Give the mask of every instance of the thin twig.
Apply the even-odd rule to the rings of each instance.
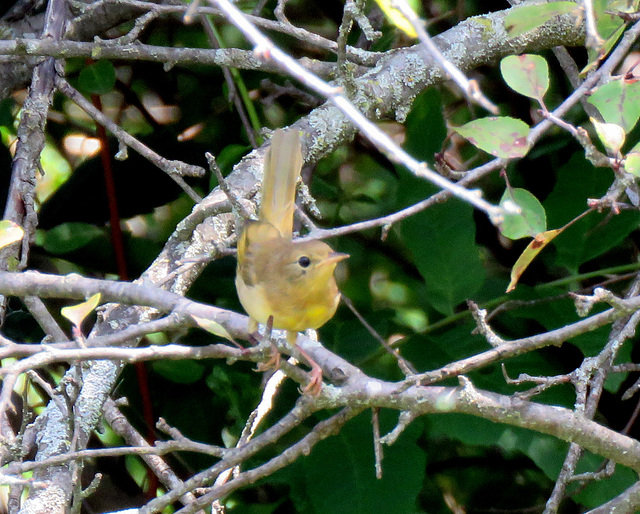
[[[244,104],[238,87],[241,86],[245,92],[245,98],[250,102],[244,84],[237,85],[235,78],[236,76],[240,82],[242,80],[237,69],[224,66],[220,66],[228,88],[228,97],[233,103],[242,123],[250,143],[254,149],[258,146],[258,140],[255,129],[251,122],[250,116],[248,112],[248,108],[253,108],[253,106]],[[214,26],[206,15],[200,15],[200,21],[207,35],[210,45],[215,49],[221,49],[221,44]],[[196,0],[194,0],[191,5],[197,5]],[[253,119],[257,118],[254,110],[253,115]]]
[[[209,165],[210,170],[214,173],[218,181],[218,184],[220,188],[226,196],[232,206],[236,211],[244,220],[248,220],[252,218],[252,216],[234,193],[228,186],[224,178],[215,158],[212,154],[207,152],[205,156]]]
[[[152,448],[145,439],[129,422],[112,399],[108,399],[105,403],[103,412],[105,419],[117,434],[119,434],[127,443],[133,447],[137,446],[141,448],[147,447]],[[159,454],[150,454],[134,453],[140,456],[163,484],[170,489],[182,486],[183,483],[173,471],[164,459],[161,458]],[[181,499],[184,505],[190,503],[196,499],[192,493],[186,493]]]
[[[254,409],[250,415],[239,439],[236,444],[236,448],[246,445],[255,435],[268,414],[272,413],[275,397],[286,376],[282,370],[276,370],[266,382],[259,405]],[[240,472],[240,466],[238,465],[221,473],[216,479],[213,485],[214,489],[228,482],[232,475],[238,476]],[[217,498],[213,505],[219,509],[223,509]],[[295,364],[295,360],[292,356],[288,361],[293,365]]]
[[[363,326],[381,345],[397,362],[399,367],[406,376],[416,375],[417,371],[414,366],[400,355],[399,349],[394,349],[366,320],[358,311],[353,304],[353,303],[348,297],[341,295],[342,300],[352,312]]]
[[[168,68],[167,62],[172,66],[184,66],[196,64],[216,66],[225,66],[243,69],[271,72],[281,72],[280,68],[271,63],[261,61],[250,51],[235,48],[227,49],[211,49],[164,47],[139,43],[123,45],[112,44],[101,41],[99,45],[89,42],[63,40],[59,41],[23,39],[19,38],[8,40],[0,40],[0,56],[8,56],[3,60],[12,62],[17,60],[14,56],[20,57],[29,56],[50,56],[58,58],[84,57],[91,58],[99,47],[100,58],[115,60],[156,62],[163,64]],[[323,77],[330,78],[335,72],[335,64],[305,58],[300,61],[307,67]]]
[[[22,298],[24,304],[46,334],[48,338],[59,341],[69,341],[68,337],[54,318],[49,311],[42,300],[36,296],[29,296]]]
[[[269,19],[247,14],[247,18],[255,25],[268,30],[285,34],[311,45],[336,53],[338,48],[336,42],[309,31],[290,24],[285,24]],[[186,5],[161,5],[151,2],[132,0],[126,0],[131,7],[152,10],[160,14],[184,13],[190,7]],[[375,66],[384,53],[378,52],[371,52],[349,46],[347,52],[350,60],[362,66]],[[198,14],[213,15],[220,17],[224,16],[219,9],[209,7],[199,6],[197,10]],[[86,7],[83,16],[92,17],[92,8],[97,8],[93,4]],[[82,25],[82,15],[73,21],[78,25]],[[328,72],[329,66],[323,66]],[[73,36],[73,29],[68,35]]]
[[[382,461],[383,459],[383,451],[380,433],[379,414],[379,409],[375,407],[372,411],[373,444],[374,448],[375,464],[375,474],[377,479],[382,479],[383,475]]]
[[[213,482],[220,473],[243,462],[265,447],[274,443],[301,423],[320,408],[316,401],[310,399],[304,395],[298,399],[293,409],[267,430],[242,447],[229,450],[225,458],[208,469],[196,474],[184,482],[183,486],[169,491],[164,495],[150,502],[140,509],[139,514],[149,514],[160,511],[175,501],[186,492]],[[210,498],[208,502],[212,503],[215,498]]]
[[[216,488],[201,497],[194,503],[176,512],[176,514],[193,514],[197,509],[202,508],[210,504],[216,499],[226,496],[241,487],[254,482],[263,477],[268,476],[287,465],[293,460],[307,454],[312,447],[322,440],[333,434],[350,419],[360,413],[363,409],[359,407],[346,407],[338,413],[316,424],[309,434],[305,435],[301,440],[289,446],[286,453],[278,455],[266,463],[253,469],[244,472],[223,486]]]
[[[194,202],[199,203],[203,199],[184,181],[183,176],[203,176],[206,172],[203,168],[180,161],[166,159],[149,148],[118,126],[89,102],[63,78],[57,77],[56,84],[60,91],[72,100],[92,118],[116,136],[120,142],[125,144],[147,159],[173,179]]]
[[[585,17],[587,34],[586,43],[587,48],[597,53],[601,51],[604,44],[603,40],[600,36],[597,29],[593,3],[592,0],[580,0]]]

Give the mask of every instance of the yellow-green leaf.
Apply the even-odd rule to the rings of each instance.
[[[536,235],[534,239],[529,243],[512,268],[510,279],[511,279],[506,292],[511,292],[516,286],[521,276],[533,260],[546,246],[552,240],[563,231],[565,227],[562,228],[546,231]]]
[[[209,319],[191,315],[191,316],[199,327],[214,335],[224,338],[230,341],[235,343],[234,339],[222,325],[214,321]]]
[[[86,317],[99,305],[101,297],[101,293],[97,293],[85,301],[77,305],[65,307],[61,309],[61,314],[75,326],[79,328]]]
[[[413,26],[400,10],[392,6],[392,0],[375,0],[379,7],[384,13],[391,23],[411,37],[416,38],[417,34]]]
[[[19,241],[23,238],[24,232],[22,228],[14,222],[9,220],[2,220],[0,223],[0,248],[4,247]]]
[[[595,118],[590,118],[593,125],[599,138],[607,150],[613,154],[618,155],[625,141],[626,137],[624,129],[619,125],[612,123],[599,123]]]
[[[509,159],[522,157],[527,154],[529,147],[527,139],[529,131],[529,126],[521,120],[508,117],[487,117],[475,120],[454,129],[475,146],[497,157]]]
[[[628,153],[625,157],[624,165],[625,171],[637,177],[640,177],[640,152],[633,151]]]

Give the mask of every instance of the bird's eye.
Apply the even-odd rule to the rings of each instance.
[[[298,264],[303,268],[307,268],[310,264],[311,262],[308,256],[303,256],[298,259]]]

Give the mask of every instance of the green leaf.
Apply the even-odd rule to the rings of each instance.
[[[231,144],[224,147],[220,152],[216,158],[218,164],[222,172],[225,173],[231,172],[234,165],[245,155],[251,150],[251,146],[236,144]]]
[[[415,334],[402,343],[402,355],[411,362],[419,369],[437,369],[451,362],[462,359],[483,351],[487,349],[487,339],[473,332],[477,328],[471,321],[447,328],[436,336],[432,335]],[[474,382],[477,387],[484,387],[484,383],[479,384]]]
[[[625,171],[637,177],[640,177],[640,143],[637,143],[625,156],[624,165]]]
[[[197,361],[189,360],[172,361],[164,360],[162,361],[153,361],[152,366],[154,371],[170,381],[180,384],[191,384],[201,379],[204,372],[204,366]]]
[[[235,144],[230,144],[232,145],[225,146],[216,157],[216,161],[224,177],[225,176],[232,171],[233,166],[252,148],[250,146]],[[211,173],[210,182],[210,189],[212,189],[218,185],[218,180],[214,173]]]
[[[529,131],[528,125],[520,120],[509,117],[487,117],[471,121],[455,130],[475,146],[497,157],[509,159],[523,157],[529,150],[529,145],[527,138]]]
[[[580,265],[612,249],[628,237],[629,233],[635,230],[640,222],[640,213],[627,210],[613,217],[608,213],[593,213],[568,227],[554,242],[557,251],[556,264],[567,268],[572,271],[576,271]],[[576,153],[567,163],[558,169],[556,186],[543,203],[546,211],[549,226],[562,226],[586,210],[588,198],[599,198],[605,194],[613,179],[613,173],[609,170],[594,167],[585,160],[584,156]]]
[[[79,79],[79,86],[82,91],[87,94],[95,94],[100,95],[110,92],[114,87],[116,79],[115,69],[110,61],[101,60],[83,68],[80,72]]]
[[[400,233],[402,240],[413,256],[414,262],[425,282],[426,301],[434,308],[443,313],[452,313],[457,305],[473,295],[484,283],[485,273],[480,256],[480,250],[475,241],[475,225],[472,208],[462,202],[454,200],[435,206],[402,221]],[[407,118],[407,130],[404,148],[417,158],[427,161],[433,161],[433,153],[442,150],[442,142],[446,136],[446,129],[442,115],[442,104],[436,90],[429,90],[418,98]],[[398,169],[399,180],[398,189],[398,200],[394,210],[411,205],[437,192],[435,187],[423,180],[415,177],[402,169]]]
[[[576,3],[567,1],[560,1],[512,8],[508,14],[504,17],[504,25],[510,38],[514,38],[520,35],[535,29],[558,15],[572,13],[579,15],[580,9]]]
[[[546,214],[544,208],[535,196],[525,189],[507,187],[499,204],[507,213],[500,228],[502,234],[506,237],[514,240],[529,236],[532,237],[546,229]],[[519,208],[520,212],[511,214],[514,208]]]
[[[617,12],[634,13],[637,9],[639,4],[638,0],[594,0],[593,5],[596,21],[598,33],[602,38],[608,38],[618,31],[620,27],[625,25],[624,19],[617,14]]]
[[[500,66],[502,75],[507,85],[515,91],[523,95],[539,101],[541,103],[546,92],[549,86],[549,71],[547,61],[542,57],[537,55],[527,54],[516,56],[512,55],[506,57],[501,61]]]
[[[366,412],[352,420],[335,436],[320,442],[302,462],[301,468],[304,478],[304,486],[312,507],[310,512],[340,514],[372,513],[383,514],[411,513],[416,512],[416,506],[424,477],[425,453],[416,442],[421,432],[420,423],[412,423],[393,446],[384,446],[383,475],[382,481],[375,477],[370,412]],[[381,411],[381,431],[385,433],[394,426],[388,422],[398,417]]]
[[[138,487],[143,488],[146,480],[148,479],[147,470],[142,460],[132,455],[126,455],[124,459],[125,465],[126,470],[128,474],[138,486]]]
[[[53,254],[64,254],[72,252],[85,246],[95,239],[102,236],[103,230],[91,224],[76,222],[71,222],[62,224],[46,232],[43,245],[46,251]]]
[[[436,88],[431,88],[416,97],[406,121],[406,137],[404,149],[417,159],[433,163],[435,153],[442,151],[442,145],[447,136],[447,127],[442,115],[443,104],[439,93]]]
[[[480,257],[480,251],[475,242],[475,226],[472,207],[460,201],[451,201],[444,204],[436,205],[403,221],[401,227],[402,239],[414,257],[414,262],[425,281],[427,293],[427,300],[433,308],[446,315],[453,314],[456,306],[472,296],[481,286],[484,281],[485,273]]]
[[[432,207],[405,220],[401,224],[400,237],[412,254],[414,262],[425,282],[425,299],[432,307],[441,312],[451,314],[459,303],[472,296],[484,282],[485,272],[480,256],[480,250],[475,241],[475,227],[472,208],[461,202],[455,200]],[[436,90],[429,90],[418,97],[407,119],[407,129],[404,147],[412,156],[432,163],[434,154],[442,149],[442,143],[447,134],[442,114],[442,103]],[[396,210],[413,204],[437,192],[435,187],[423,180],[415,177],[402,169],[396,169],[399,177]]]
[[[553,330],[576,322],[581,319],[577,314],[573,300],[567,299],[552,302],[539,300],[566,293],[566,287],[555,287],[529,288],[525,285],[521,285],[510,295],[513,300],[520,300],[526,304],[526,308],[516,309],[510,312],[508,316],[514,318],[513,322],[520,327],[528,323],[521,320],[533,320],[548,330]],[[608,326],[604,326],[581,335],[571,338],[571,345],[580,349],[584,356],[594,356],[601,352],[609,330]],[[535,374],[541,374],[553,375],[563,373],[562,364],[553,357],[554,353],[547,354],[552,359],[547,363],[547,367],[560,366],[550,371],[549,369],[536,371]],[[573,400],[572,393],[568,390],[564,390],[570,397],[564,405],[568,407],[573,407]],[[512,377],[527,369],[515,369],[509,364],[509,371]],[[607,307],[596,307],[592,313],[600,312]]]
[[[600,87],[588,98],[588,102],[595,106],[598,110],[606,123],[610,123],[618,125],[623,128],[625,133],[629,133],[636,124],[640,116],[640,81],[630,81],[622,79],[609,82]]]
[[[496,446],[501,448],[507,453],[520,452],[529,456],[548,477],[555,481],[562,465],[568,444],[550,436],[542,435],[517,427],[501,425],[481,418],[455,413],[430,416],[428,428],[431,437],[444,437],[458,440],[468,445]]]
[[[10,97],[0,101],[0,126],[13,127],[14,120],[13,109],[15,106],[15,100]]]
[[[19,241],[23,238],[24,234],[23,229],[19,225],[12,221],[8,220],[0,220],[0,248],[3,248],[9,245]]]
[[[380,344],[368,331],[362,324],[355,320],[349,320],[339,324],[334,334],[333,339],[332,350],[351,362],[359,363],[364,361],[374,355],[380,350]],[[384,334],[389,331],[391,312],[388,310],[383,312],[376,312],[375,318],[369,320],[372,324],[375,330],[380,334]],[[357,345],[349,344],[349,332],[353,333],[353,339],[358,341]]]

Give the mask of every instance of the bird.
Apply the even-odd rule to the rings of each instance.
[[[319,328],[335,315],[341,296],[334,275],[336,265],[350,255],[334,251],[327,243],[317,240],[297,242],[293,239],[293,221],[297,183],[300,175],[303,160],[299,132],[279,129],[273,133],[270,146],[265,155],[262,185],[262,196],[257,220],[247,220],[239,236],[237,246],[237,267],[235,283],[240,302],[250,318],[249,333],[256,332],[258,322],[270,328],[285,330],[288,344],[295,346],[299,331]],[[311,366],[310,382],[302,391],[307,394],[316,395],[320,393],[322,385],[322,369],[301,347],[297,348]]]

